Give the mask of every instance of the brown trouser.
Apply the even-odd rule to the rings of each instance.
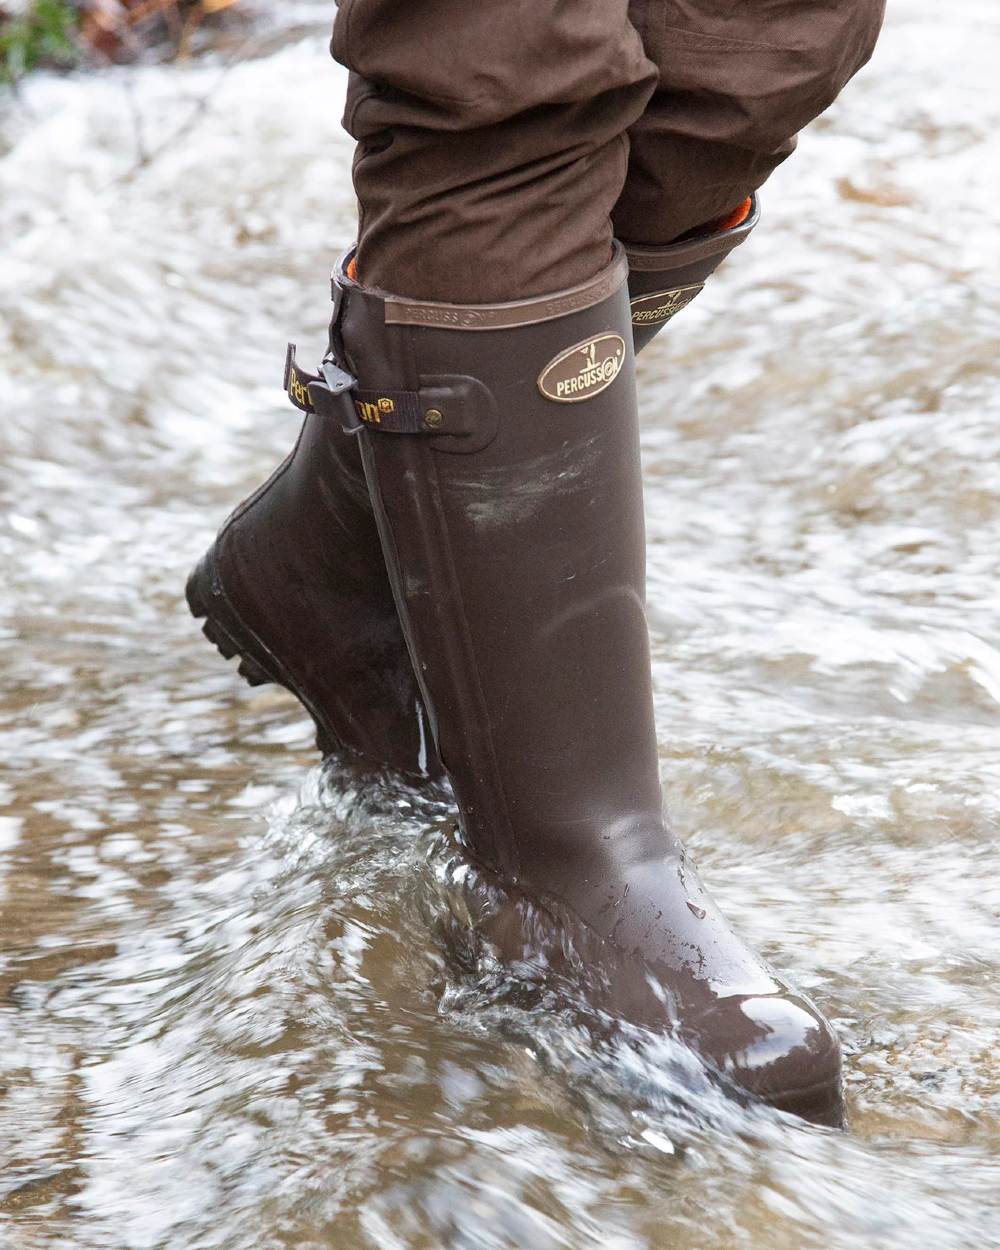
[[[607,263],[613,235],[633,244],[662,244],[727,212],[758,188],[793,148],[797,131],[826,108],[871,53],[883,18],[884,0],[340,0],[331,47],[335,57],[352,71],[344,124],[358,142],[353,174],[360,207],[358,264],[363,281],[409,296],[462,302],[492,302],[551,292],[588,279]]]

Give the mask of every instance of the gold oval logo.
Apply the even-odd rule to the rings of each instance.
[[[626,344],[620,335],[608,333],[591,338],[564,351],[549,364],[538,379],[539,390],[547,398],[557,402],[570,403],[581,402],[592,398],[610,386],[618,375],[625,361]]]
[[[703,284],[695,284],[636,298],[631,303],[633,325],[658,325],[663,324],[684,308],[703,288]]]

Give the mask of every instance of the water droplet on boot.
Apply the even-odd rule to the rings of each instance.
[[[687,900],[687,905],[691,912],[699,919],[704,919],[706,915],[706,910],[692,902],[691,900]]]

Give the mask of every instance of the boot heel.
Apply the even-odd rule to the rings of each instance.
[[[195,567],[186,584],[186,599],[192,616],[203,621],[202,632],[226,660],[239,657],[238,673],[252,687],[278,683],[255,653],[255,648],[241,629],[239,621],[226,599],[221,587],[214,575],[210,551]]]
[[[339,741],[307,697],[287,676],[276,676],[283,671],[276,660],[273,668],[268,662],[268,652],[241,619],[227,596],[215,569],[213,550],[211,547],[189,576],[186,586],[186,600],[192,616],[202,622],[202,633],[226,660],[238,658],[238,673],[249,686],[256,687],[271,684],[287,689],[301,704],[313,720],[316,730],[316,745],[324,758],[341,749]]]

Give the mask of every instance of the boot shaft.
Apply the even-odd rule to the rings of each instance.
[[[641,470],[625,265],[620,248],[609,268],[581,288],[515,304],[467,308],[399,299],[360,287],[340,273],[343,302],[339,325],[346,363],[358,377],[362,453],[400,613],[442,758],[458,798],[466,836],[479,857],[511,877],[549,878],[570,861],[581,874],[610,855],[641,856],[662,847],[663,833],[644,600],[645,544]],[[410,416],[406,433],[389,424],[405,408]]]
[[[672,1031],[745,1090],[829,1123],[839,1116],[839,1049],[828,1023],[778,979],[730,928],[663,822],[645,614],[642,484],[625,261],[619,248],[610,266],[589,284],[539,300],[466,308],[408,300],[361,287],[340,273],[333,358],[307,389],[356,431],[395,602],[444,766],[452,782],[468,847],[505,889],[485,922],[493,950],[507,963],[587,972],[588,1000],[606,1015]]]

